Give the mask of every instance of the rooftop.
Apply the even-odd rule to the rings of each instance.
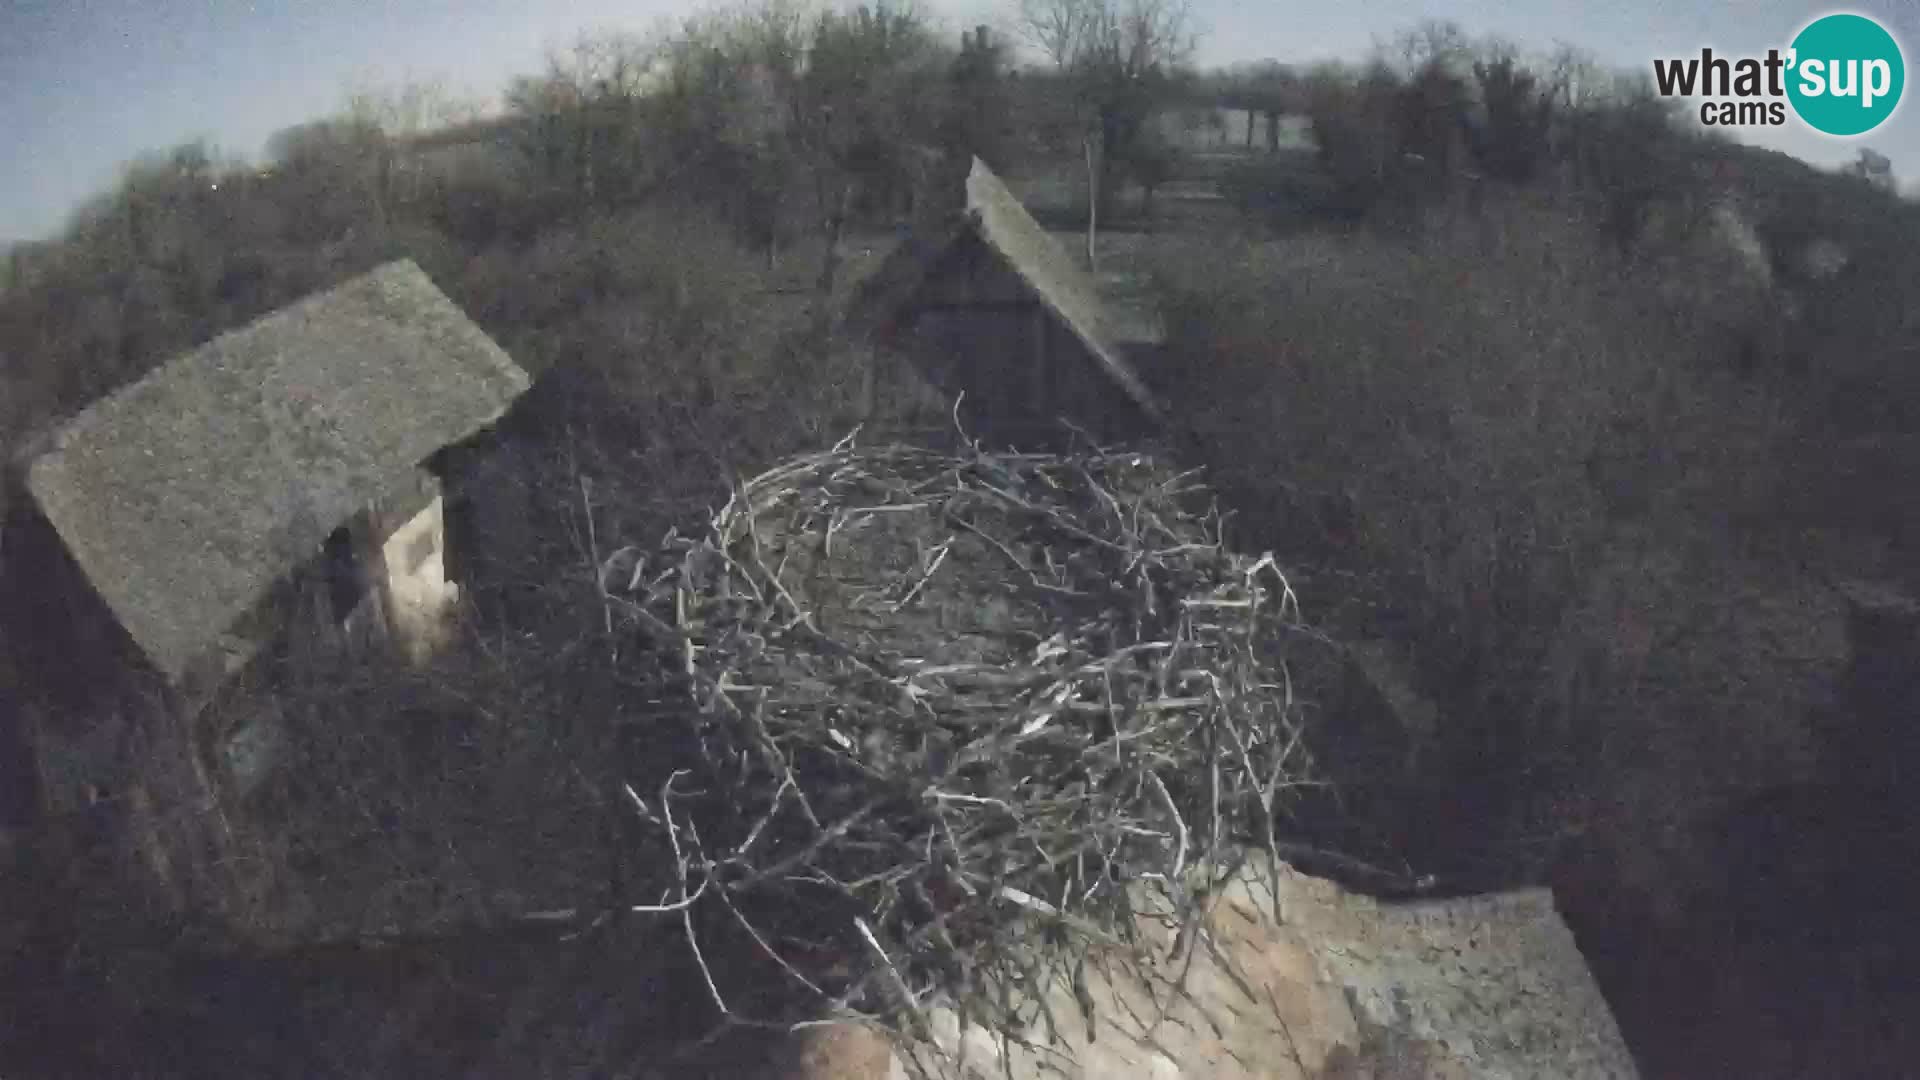
[[[1153,416],[1160,416],[1158,404],[1125,357],[1124,345],[1142,333],[1132,319],[1103,300],[1100,286],[1030,214],[1015,195],[984,163],[974,158],[965,180],[963,207],[938,229],[922,231],[898,247],[862,286],[853,317],[856,324],[887,324],[907,312],[929,273],[947,251],[967,237],[976,237],[1030,287],[1034,295],[1081,343],[1125,393]]]
[[[278,580],[317,552],[330,532],[407,478],[436,451],[472,435],[499,417],[529,384],[526,374],[410,262],[400,260],[290,306],[174,359],[88,407],[59,429],[27,469],[27,487],[89,581],[156,669],[175,683]]]

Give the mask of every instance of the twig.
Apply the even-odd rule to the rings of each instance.
[[[922,1038],[926,1037],[924,1018],[920,1013],[917,997],[912,991],[891,958],[875,936],[865,920],[857,917],[853,921],[856,930],[877,961],[889,975],[894,991],[902,1005],[915,1020],[916,1034]]]
[[[1179,883],[1184,881],[1189,838],[1187,828],[1171,795],[1155,771],[1149,770],[1144,774],[1159,797],[1177,829],[1177,847],[1169,883]]]
[[[604,581],[603,564],[599,555],[595,522],[590,497],[589,480],[583,473],[578,479],[589,542],[589,556],[594,572],[596,590],[601,598],[604,632],[613,651],[610,659],[612,663],[618,664],[618,650],[613,637],[613,615]]]

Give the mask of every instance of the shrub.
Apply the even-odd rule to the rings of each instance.
[[[1655,530],[1657,548],[1693,535],[1735,544],[1741,515],[1762,515],[1769,495],[1744,462],[1767,455],[1785,426],[1764,393],[1702,372],[1698,352],[1712,338],[1685,320],[1684,306],[1603,246],[1587,224],[1556,203],[1509,200],[1489,208],[1479,228],[1435,233],[1414,244],[1365,229],[1340,237],[1301,233],[1280,244],[1250,243],[1231,260],[1214,248],[1171,258],[1161,272],[1170,299],[1174,381],[1163,387],[1215,482],[1242,511],[1243,546],[1277,545],[1311,561],[1331,560],[1376,582],[1335,619],[1347,636],[1409,637],[1427,688],[1451,718],[1443,760],[1451,791],[1469,790],[1496,807],[1571,762],[1576,728],[1611,731],[1620,718],[1569,700],[1548,672],[1571,611],[1584,601],[1616,531],[1629,523]],[[1677,677],[1661,691],[1674,723],[1696,689]],[[1449,837],[1453,857],[1470,858],[1486,835]]]
[[[1299,225],[1325,215],[1335,203],[1337,192],[1333,181],[1309,159],[1300,156],[1276,154],[1239,160],[1229,166],[1218,182],[1222,195],[1240,212],[1278,226]]]
[[[1510,51],[1498,50],[1473,64],[1473,72],[1484,114],[1473,148],[1476,159],[1489,175],[1515,184],[1533,180],[1549,158],[1549,137],[1554,122],[1553,89],[1535,72],[1520,63]]]
[[[1316,139],[1320,164],[1331,185],[1332,200],[1324,206],[1331,215],[1349,217],[1363,217],[1383,200],[1400,170],[1401,141],[1394,114],[1394,101],[1400,90],[1399,81],[1387,70],[1377,67],[1359,75],[1324,71],[1309,84],[1308,106]]]
[[[519,492],[517,524],[502,535],[522,534],[526,543],[505,556],[496,584],[545,579],[559,562],[578,559],[583,532],[581,478],[594,490],[636,493],[603,510],[601,526],[633,535],[658,535],[673,524],[704,517],[734,478],[857,422],[861,356],[845,348],[821,355],[810,336],[805,305],[780,305],[766,292],[764,263],[696,210],[653,208],[604,215],[544,230],[527,251],[498,246],[471,260],[454,294],[516,359],[541,378],[508,427],[514,447],[485,486]]]

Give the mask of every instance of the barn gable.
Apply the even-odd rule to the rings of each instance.
[[[965,179],[962,205],[956,213],[918,230],[861,286],[848,325],[907,352],[928,380],[950,400],[964,394],[972,420],[996,434],[1027,436],[1067,419],[1115,437],[1132,437],[1161,424],[1162,408],[1121,351],[1118,318],[1103,303],[1092,280],[1035,220],[991,170],[975,159]]]

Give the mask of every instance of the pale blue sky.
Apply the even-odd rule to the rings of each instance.
[[[430,77],[479,96],[494,97],[510,76],[537,70],[547,49],[602,26],[642,30],[696,8],[686,0],[471,0],[461,3],[425,0],[0,0],[0,242],[49,234],[78,202],[112,182],[122,161],[202,135],[233,154],[256,156],[271,132],[333,110],[356,80],[393,84]],[[1202,29],[1202,61],[1223,62],[1271,57],[1293,62],[1363,56],[1374,41],[1426,18],[1453,19],[1475,34],[1496,33],[1535,48],[1566,40],[1614,65],[1646,71],[1655,56],[1687,55],[1706,45],[1737,55],[1782,45],[1812,16],[1841,8],[1797,3],[1735,3],[1728,0],[1628,0],[1524,4],[1491,0],[1370,0],[1366,3],[1296,3],[1289,0],[1191,0]],[[1768,129],[1753,138],[1825,166],[1849,160],[1862,142],[1890,155],[1903,178],[1920,178],[1920,109],[1908,102],[1891,121],[1860,141],[1830,140],[1802,128]],[[1906,45],[1911,63],[1920,44],[1920,0],[1863,0],[1846,8],[1879,18]],[[1002,19],[1013,0],[931,0],[930,7],[957,26]]]

